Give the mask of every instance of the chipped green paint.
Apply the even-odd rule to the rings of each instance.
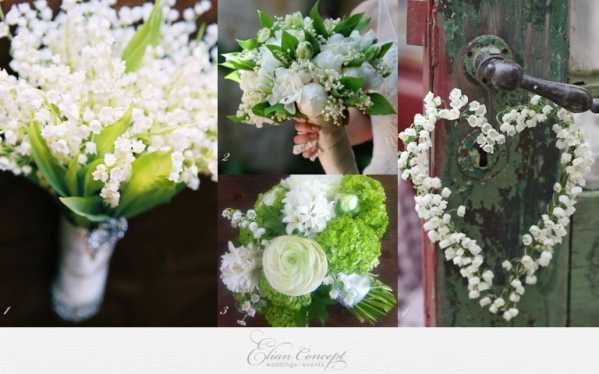
[[[500,264],[503,259],[522,256],[521,236],[530,225],[535,224],[545,210],[558,174],[559,158],[549,124],[526,131],[519,136],[508,140],[498,156],[481,166],[472,152],[464,149],[468,138],[475,136],[467,125],[450,125],[446,129],[446,144],[442,151],[445,156],[442,172],[444,183],[454,192],[449,200],[450,210],[465,204],[468,212],[459,228],[480,243],[486,253],[486,261],[495,269],[497,285],[505,283]],[[439,10],[438,16],[445,33],[446,49],[455,66],[463,59],[462,52],[466,44],[479,35],[497,35],[505,40],[513,51],[515,60],[531,75],[557,81],[565,81],[568,61],[568,0],[556,0],[549,2],[542,0],[438,0]],[[555,260],[551,268],[542,272],[537,286],[529,288],[520,305],[521,315],[509,324],[481,309],[476,301],[469,300],[464,281],[457,270],[440,256],[437,271],[437,326],[564,326],[567,322],[569,246],[565,244],[556,249]],[[491,119],[506,108],[527,103],[528,93],[520,91],[510,93],[487,91],[463,77],[463,68],[454,66],[452,79],[470,97],[486,104]]]
[[[569,326],[599,326],[599,236],[596,231],[599,226],[599,191],[584,192],[580,197],[576,212],[572,220],[572,237],[577,239],[572,241],[570,284],[570,305]]]

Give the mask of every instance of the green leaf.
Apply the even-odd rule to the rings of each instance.
[[[68,191],[71,196],[75,196],[79,195],[79,187],[78,174],[80,167],[77,157],[73,157],[69,163],[65,176],[65,181]]]
[[[54,191],[60,196],[67,196],[67,188],[64,177],[65,177],[65,168],[61,165],[59,163],[51,153],[45,140],[42,136],[39,125],[36,121],[32,121],[28,129],[28,135],[31,146],[32,157],[39,171],[45,178]]]
[[[90,197],[61,197],[60,200],[66,207],[76,214],[85,218],[92,222],[102,222],[111,218],[107,213],[106,215],[107,209],[101,197],[97,196]]]
[[[365,81],[363,78],[347,76],[345,76],[340,79],[340,81],[344,86],[345,87],[349,89],[349,90],[356,91],[363,88]]]
[[[263,102],[256,105],[252,108],[252,112],[256,115],[262,117],[266,117],[266,109],[270,107],[270,104],[267,102]]]
[[[99,134],[94,137],[94,141],[96,146],[97,157],[103,157],[107,153],[113,152],[115,142],[119,136],[121,136],[129,127],[131,123],[132,109],[130,106],[123,116],[114,123],[104,128]]]
[[[313,21],[314,27],[317,33],[322,36],[326,37],[330,36],[325,26],[324,21],[320,15],[318,10],[319,6],[319,1],[317,1],[314,5],[310,11],[309,16]]]
[[[126,65],[126,72],[132,72],[138,70],[142,64],[146,49],[150,45],[154,46],[158,44],[160,37],[160,31],[162,22],[163,14],[160,0],[156,0],[154,7],[148,19],[136,32],[122,53],[122,58]]]
[[[260,23],[261,26],[265,28],[270,28],[274,25],[274,21],[273,18],[266,13],[260,10],[257,11],[257,12]]]
[[[233,81],[239,83],[241,82],[240,72],[237,70],[234,71],[225,76],[225,79]]]
[[[393,107],[387,100],[384,96],[376,93],[372,93],[368,95],[371,99],[372,103],[367,112],[370,115],[388,115],[396,113]]]
[[[245,50],[251,50],[257,48],[259,44],[258,43],[256,39],[249,39],[245,40],[237,40],[237,42],[242,49]]]
[[[377,55],[379,51],[379,47],[378,47],[375,45],[370,45],[372,46],[368,47],[364,53],[365,57],[365,61],[372,61]]]
[[[307,31],[304,31],[305,39],[305,40],[309,42],[312,48],[313,54],[314,55],[316,55],[321,51],[320,44],[314,35]]]
[[[295,53],[299,44],[299,40],[297,38],[285,31],[283,31],[282,36],[281,48],[282,48],[285,53],[293,59],[295,55]]]
[[[221,63],[221,66],[227,67],[231,69],[252,70],[256,66],[256,62],[250,59],[245,59],[241,53],[234,52],[232,53],[226,53],[221,55],[227,60],[223,63]]]
[[[234,122],[242,123],[247,124],[249,119],[248,118],[234,115],[228,115],[226,118],[231,121]]]
[[[266,46],[272,53],[274,57],[282,63],[285,67],[289,66],[291,62],[291,58],[283,48],[279,46],[270,44]]]
[[[379,48],[375,57],[376,59],[380,59],[384,57],[391,48],[393,46],[393,42],[388,42],[379,47]]]
[[[103,185],[102,181],[96,181],[93,177],[93,173],[99,164],[103,163],[103,158],[96,158],[94,161],[85,166],[82,171],[83,177],[82,185],[83,183],[83,196],[90,196],[95,194],[100,191]]]
[[[120,202],[116,212],[118,216],[122,216],[129,218],[142,213],[156,206],[170,201],[184,186],[176,184],[168,180],[171,172],[172,165],[170,152],[153,152],[144,154],[134,161],[132,167],[132,177],[122,189]]]
[[[291,116],[291,112],[290,114],[285,108],[285,105],[284,105],[280,103],[269,107],[264,110],[264,116],[271,119],[281,119],[281,117],[286,118]]]
[[[360,23],[364,15],[363,13],[359,13],[345,18],[334,27],[334,32],[339,33],[347,37],[353,32]]]
[[[368,28],[370,24],[371,20],[371,18],[366,18],[368,19],[362,19],[355,29],[359,31],[360,32],[362,32]]]
[[[330,287],[322,286],[315,291],[312,295],[312,300],[311,304],[307,308],[307,312],[310,321],[318,321],[324,326],[328,320],[328,307],[336,303],[329,296],[330,291]]]

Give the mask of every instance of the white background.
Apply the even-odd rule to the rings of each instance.
[[[540,328],[518,329],[446,329],[442,328],[426,329],[260,329],[88,329],[28,329],[0,329],[0,374],[68,374],[72,373],[99,374],[188,374],[302,373],[395,374],[491,374],[499,373],[536,374],[585,374],[598,372],[596,357],[599,345],[599,329],[558,329]],[[250,366],[246,360],[255,345],[250,338],[252,333],[290,344],[294,347],[307,347],[314,352],[346,351],[347,368],[343,369],[270,368],[263,366]]]

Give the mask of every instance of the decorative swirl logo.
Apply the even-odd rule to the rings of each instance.
[[[280,342],[273,338],[268,337],[260,330],[250,332],[250,340],[253,345],[247,357],[247,362],[251,367],[288,368],[320,368],[324,370],[342,370],[348,368],[348,362],[346,358],[347,351],[337,352],[322,352],[316,351],[310,347],[297,345],[287,341]]]

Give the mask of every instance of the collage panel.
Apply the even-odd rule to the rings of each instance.
[[[222,176],[219,182],[218,252],[220,257],[218,299],[218,326],[223,327],[298,327],[315,326],[338,327],[398,326],[397,290],[398,272],[397,243],[397,188],[395,176],[346,176],[295,175],[291,176]]]
[[[215,45],[217,37],[217,1],[136,1],[0,1],[0,179],[2,224],[0,228],[0,326],[176,326],[202,327],[215,326],[216,290],[216,221],[217,74]]]
[[[587,0],[555,1],[546,4],[515,0],[511,1],[449,2],[405,1],[405,50],[401,45],[400,78],[400,175],[399,200],[400,218],[399,237],[401,306],[405,322],[413,326],[451,327],[599,327],[599,308],[595,293],[599,271],[596,265],[597,179],[597,71],[599,55],[588,39],[596,33],[599,3]],[[421,87],[420,103],[413,101],[414,94]]]
[[[219,77],[220,102],[219,109],[219,170],[221,175],[272,174],[352,174],[395,175],[397,171],[397,38],[398,2],[385,0],[349,1],[320,0],[280,1],[250,0],[246,1],[220,0],[219,5],[221,67]]]

